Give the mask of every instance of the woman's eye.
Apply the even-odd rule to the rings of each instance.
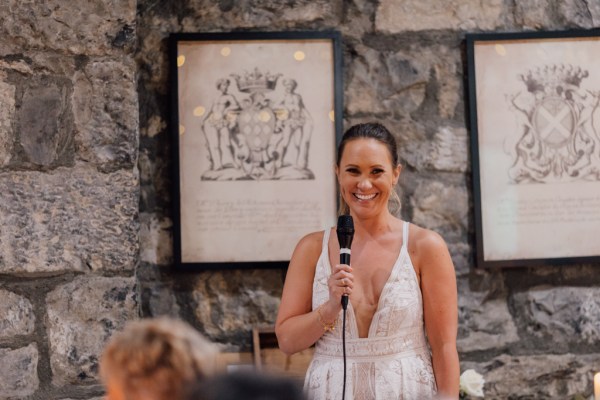
[[[359,173],[359,170],[356,168],[349,168],[346,170],[348,173],[355,174]]]
[[[384,170],[382,169],[375,169],[371,172],[374,174],[380,174],[384,172]]]

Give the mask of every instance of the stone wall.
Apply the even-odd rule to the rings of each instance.
[[[460,328],[458,342],[462,369],[474,368],[487,379],[486,398],[569,398],[577,394],[591,395],[592,371],[600,371],[600,297],[598,265],[554,266],[487,271],[474,270],[474,233],[471,191],[469,133],[466,119],[464,35],[470,32],[584,29],[600,26],[600,3],[575,0],[538,1],[412,0],[293,1],[289,2],[246,0],[236,1],[185,1],[175,6],[168,2],[140,3],[138,20],[141,112],[140,117],[141,222],[142,228],[140,279],[142,315],[167,314],[184,316],[214,340],[225,343],[230,350],[251,348],[250,328],[254,324],[274,322],[282,284],[281,271],[273,270],[207,272],[182,276],[169,272],[172,256],[169,245],[171,227],[168,128],[169,90],[166,65],[167,37],[170,32],[253,30],[340,30],[343,34],[345,127],[361,121],[379,120],[395,132],[404,164],[402,183],[403,218],[440,232],[448,242],[458,274]]]
[[[98,380],[98,357],[107,338],[127,321],[139,315],[135,273],[139,261],[139,178],[138,174],[139,122],[135,51],[136,1],[68,1],[56,0],[28,2],[5,0],[0,3],[0,190],[0,356],[0,399],[99,399],[103,392]]]
[[[474,368],[485,376],[487,398],[570,398],[577,393],[590,396],[592,371],[600,371],[600,297],[598,265],[553,266],[487,271],[473,269],[473,223],[470,184],[469,134],[465,117],[464,78],[464,36],[466,32],[544,30],[600,27],[600,3],[581,0],[528,1],[424,0],[304,0],[283,2],[259,0],[138,0],[92,0],[28,2],[5,0],[0,5],[0,160],[0,276],[0,398],[63,399],[96,399],[103,393],[98,381],[98,358],[105,340],[131,318],[168,314],[184,318],[228,350],[250,350],[252,325],[274,323],[282,287],[282,270],[219,271],[183,274],[172,271],[171,235],[172,167],[170,152],[167,38],[171,32],[251,30],[340,30],[343,34],[345,125],[377,119],[396,133],[404,168],[402,179],[403,218],[440,232],[447,240],[457,270],[459,295],[459,346],[462,369]]]

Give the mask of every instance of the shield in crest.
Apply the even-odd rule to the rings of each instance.
[[[275,129],[275,123],[276,121],[274,112],[269,107],[258,108],[250,107],[241,112],[238,120],[239,130],[244,141],[252,153],[257,153],[267,148]]]
[[[576,115],[571,105],[561,97],[545,97],[539,102],[534,111],[533,118],[534,127],[541,141],[548,146],[555,148],[563,147],[568,144],[574,133],[576,122]]]

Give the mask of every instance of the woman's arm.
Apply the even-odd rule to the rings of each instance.
[[[349,286],[346,290],[350,294],[353,279],[348,266],[336,266],[336,271],[328,280],[330,299],[321,306],[318,312],[312,309],[312,288],[316,265],[321,252],[323,236],[322,232],[307,235],[301,239],[293,253],[288,269],[284,286],[275,329],[280,349],[287,354],[292,354],[307,349],[317,341],[325,332],[324,325],[335,321],[341,308],[340,300],[344,288],[335,285],[337,279],[341,277],[348,277]]]
[[[418,228],[414,249],[417,262],[423,301],[425,327],[432,352],[432,359],[439,397],[444,398],[458,399],[459,389],[460,369],[456,344],[458,320],[457,293],[455,270],[445,242],[440,235],[432,231]]]

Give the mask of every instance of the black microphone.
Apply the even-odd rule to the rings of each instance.
[[[350,257],[351,253],[350,249],[354,234],[354,226],[352,216],[348,215],[339,215],[336,231],[338,240],[340,247],[340,264],[350,265]],[[348,303],[348,295],[344,294],[341,299],[342,307],[345,311]]]

